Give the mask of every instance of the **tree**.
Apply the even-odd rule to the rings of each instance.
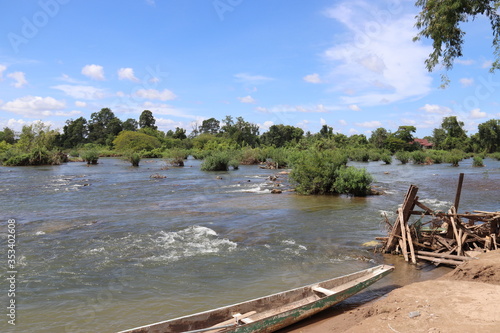
[[[320,136],[324,138],[330,138],[333,134],[333,128],[324,124],[326,125],[323,125],[319,132]]]
[[[464,122],[458,121],[456,116],[450,116],[448,117],[444,117],[441,125],[441,129],[445,131],[446,137],[443,141],[440,146],[444,149],[448,150],[455,149],[459,149],[466,150],[467,141],[467,135],[464,129],[463,130]]]
[[[500,119],[492,119],[490,120],[478,125],[478,140],[482,148],[486,150],[489,153],[500,151]]]
[[[384,128],[380,127],[373,131],[369,139],[369,141],[374,147],[379,148],[383,148],[385,142],[389,135],[389,132]]]
[[[144,128],[148,127],[153,129],[156,130],[157,128],[157,126],[155,126],[155,119],[153,116],[152,112],[148,110],[144,110],[141,114],[139,120],[139,124],[140,128]]]
[[[433,43],[433,51],[425,62],[427,68],[430,72],[440,63],[447,70],[451,69],[455,59],[462,56],[462,51],[463,39],[465,32],[460,28],[460,24],[481,15],[486,16],[490,21],[494,38],[492,42],[496,58],[492,66],[491,71],[500,68],[500,15],[498,12],[500,5],[500,0],[417,0],[416,5],[422,9],[417,18],[415,26],[420,30],[414,40],[419,40],[423,37],[432,39]],[[447,80],[446,75],[443,79]]]
[[[398,130],[392,136],[403,141],[406,143],[411,143],[414,139],[412,132],[413,133],[417,132],[416,131],[416,127],[414,126],[399,126]]]
[[[89,134],[88,137],[90,142],[97,144],[110,144],[114,138],[122,129],[121,121],[119,120],[109,108],[102,108],[99,112],[95,112],[91,114],[91,118],[88,125]]]
[[[0,142],[4,141],[9,144],[14,144],[15,142],[15,134],[13,130],[8,127],[4,127],[3,131],[0,131]]]
[[[155,137],[140,132],[130,131],[123,131],[114,139],[113,143],[116,149],[120,151],[127,152],[138,152],[144,150],[151,150],[155,148],[159,148],[161,145],[160,141]]]
[[[66,125],[63,128],[63,133],[60,138],[60,143],[63,148],[73,148],[86,143],[88,135],[87,121],[83,116],[75,120],[71,119],[66,121]]]
[[[301,128],[296,127],[288,125],[278,124],[280,125],[272,125],[266,133],[262,134],[261,139],[262,143],[269,146],[282,147],[289,143],[298,143],[303,136],[304,132]]]
[[[258,125],[251,123],[245,121],[241,116],[237,118],[235,123],[231,116],[227,116],[223,122],[225,124],[221,128],[222,133],[228,138],[230,138],[237,142],[241,146],[249,145],[253,147],[257,146],[259,139],[259,129]]]
[[[187,138],[186,134],[186,130],[182,128],[176,127],[176,129],[172,136],[172,138],[177,139],[183,140]]]
[[[438,149],[442,149],[444,141],[445,141],[447,135],[445,130],[441,128],[437,128],[433,130],[432,141],[434,145],[434,148]]]
[[[214,118],[210,118],[210,119],[203,120],[202,125],[199,126],[198,131],[199,134],[203,134],[206,133],[214,135],[218,134],[220,130],[220,122]]]
[[[135,131],[139,128],[139,124],[138,121],[132,118],[129,118],[123,122],[123,130],[130,131]]]

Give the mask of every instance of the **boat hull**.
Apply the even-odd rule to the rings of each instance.
[[[346,299],[364,289],[388,274],[395,268],[391,266],[381,265],[366,270],[295,289],[220,308],[192,315],[140,327],[119,333],[169,333],[192,332],[215,332],[256,333],[273,332],[309,317],[330,307]],[[243,319],[236,325],[236,319],[231,320],[235,314],[249,314],[248,319]]]

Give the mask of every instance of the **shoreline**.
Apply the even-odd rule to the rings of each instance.
[[[411,283],[389,290],[382,296],[360,303],[345,301],[317,315],[277,332],[281,333],[303,333],[326,332],[332,333],[345,332],[355,333],[374,332],[442,332],[497,332],[500,324],[500,315],[496,309],[500,293],[500,250],[480,254],[478,259],[465,263],[450,271],[439,276],[425,280]],[[384,287],[379,287],[380,292]]]

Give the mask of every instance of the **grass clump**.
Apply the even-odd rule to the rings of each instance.
[[[335,192],[341,194],[345,194],[357,196],[364,196],[368,195],[371,191],[371,184],[373,180],[372,176],[364,169],[360,169],[353,167],[342,167],[337,170],[336,174],[336,178],[334,183],[333,188]]]
[[[484,167],[484,162],[482,157],[480,156],[474,156],[473,159],[473,164],[471,164],[475,167]]]
[[[230,157],[228,152],[220,151],[217,152],[215,152],[210,155],[206,157],[201,165],[201,170],[204,171],[227,171],[229,168]]]

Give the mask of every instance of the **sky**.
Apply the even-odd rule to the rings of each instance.
[[[293,125],[316,134],[324,124],[345,135],[362,134],[368,135],[379,126],[394,132],[401,124],[417,127],[416,137],[431,135],[433,129],[440,127],[443,117],[456,116],[463,122],[469,134],[476,133],[478,124],[500,116],[500,73],[492,74],[488,70],[493,60],[492,35],[487,19],[479,18],[465,25],[466,36],[463,55],[448,73],[450,84],[446,89],[440,88],[442,71],[427,72],[424,62],[431,49],[431,40],[411,41],[417,32],[414,27],[417,10],[413,0],[328,0],[301,1],[279,0],[144,0],[99,1],[92,0],[3,0],[0,16],[0,130],[6,126],[17,130],[39,120],[60,131],[68,119],[90,118],[92,113],[108,106],[121,121],[131,118],[138,119],[143,109],[152,111],[159,129],[165,131],[181,127],[189,132],[204,120],[212,117],[222,121],[228,115],[258,124],[262,133],[275,124]]]

